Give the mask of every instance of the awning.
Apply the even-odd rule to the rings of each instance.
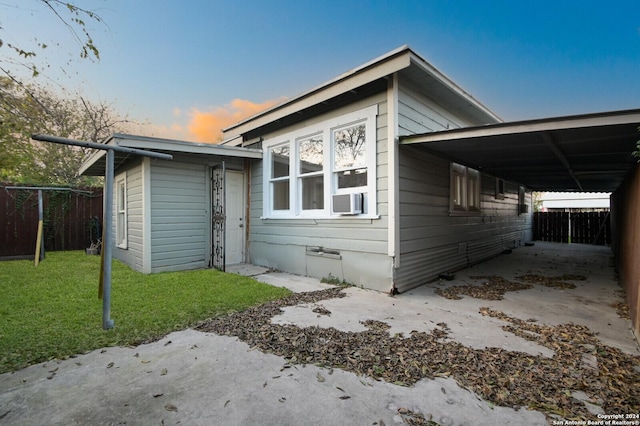
[[[402,145],[411,145],[494,176],[519,183],[535,191],[572,191],[613,192],[620,184],[629,171],[639,163],[632,154],[640,137],[638,130],[640,123],[640,109],[560,117],[479,126],[415,135],[403,136],[399,139]]]

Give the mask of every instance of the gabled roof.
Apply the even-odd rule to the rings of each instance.
[[[448,159],[482,171],[491,175],[522,184],[535,191],[565,191],[614,192],[625,177],[638,163],[632,153],[640,136],[638,129],[640,122],[640,109],[597,113],[521,121],[456,129],[401,137],[401,144],[415,146]]]
[[[235,139],[239,135],[250,135],[261,128],[283,127],[312,115],[321,113],[372,93],[386,90],[388,77],[396,73],[414,83],[413,85],[443,106],[463,115],[473,125],[501,122],[500,118],[441,72],[405,45],[383,55],[356,68],[352,69],[321,85],[226,128],[223,131],[227,140],[223,144],[235,145],[241,143],[241,139]]]
[[[103,142],[106,144],[138,149],[175,154],[191,154],[258,159],[262,158],[262,151],[260,150],[229,146],[222,146],[218,144],[197,143],[158,138],[114,133]],[[97,151],[89,157],[81,167],[80,171],[80,175],[100,176],[104,175],[106,160],[106,151]],[[116,167],[134,156],[129,154],[116,153],[115,162]]]

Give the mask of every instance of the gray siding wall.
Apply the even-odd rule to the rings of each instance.
[[[450,216],[449,211],[450,165],[448,161],[408,146],[400,146],[400,266],[396,271],[396,285],[400,293],[437,278],[439,274],[454,271],[482,261],[499,254],[505,249],[514,248],[532,239],[532,203],[531,192],[526,192],[526,202],[529,206],[529,214],[518,214],[518,201],[519,185],[505,181],[505,198],[501,200],[495,197],[495,177],[481,174],[481,211],[479,215],[467,216]]]
[[[175,161],[153,161],[151,168],[151,271],[155,272],[205,268],[209,262],[208,235],[210,231],[208,200],[208,166],[201,164],[192,164],[173,160]]]
[[[116,183],[123,175],[126,175],[127,201],[127,228],[128,242],[127,249],[123,249],[115,246],[112,253],[114,258],[119,260],[136,270],[141,271],[143,262],[143,219],[142,196],[143,180],[141,163],[137,161],[131,164],[127,167],[116,171],[115,178]],[[116,205],[117,199],[117,189],[114,182],[114,187],[112,225],[112,241],[115,241],[115,230],[117,209]]]
[[[398,126],[399,136],[424,133],[463,127],[468,126],[472,124],[450,113],[428,97],[411,87],[401,83],[398,90]]]
[[[386,291],[390,289],[392,282],[392,263],[388,256],[387,231],[388,216],[387,116],[386,93],[381,94],[325,115],[314,118],[317,123],[378,103],[377,132],[377,212],[379,219],[338,218],[324,219],[261,219],[263,206],[263,161],[253,161],[251,171],[250,239],[249,244],[250,261],[255,264],[271,267],[293,273],[322,278],[331,275],[356,285]],[[306,250],[320,247],[339,252],[339,255],[321,255]],[[280,135],[305,126],[310,122],[281,130]],[[277,135],[264,135],[264,140]]]

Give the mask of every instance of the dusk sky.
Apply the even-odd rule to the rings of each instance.
[[[166,0],[77,0],[72,3],[96,11],[106,23],[89,25],[101,55],[100,62],[74,61],[66,67],[71,54],[77,55],[78,46],[63,26],[35,0],[0,0],[1,38],[6,42],[59,41],[40,56],[50,64],[49,75],[57,76],[65,65],[68,74],[59,78],[62,85],[81,90],[86,96],[114,104],[120,112],[151,123],[143,132],[156,136],[198,141],[215,141],[219,129],[273,104],[292,97],[405,44],[506,121],[603,111],[640,108],[640,1],[439,1],[328,1],[284,0],[278,1]]]

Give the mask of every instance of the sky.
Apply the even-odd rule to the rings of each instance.
[[[213,143],[220,138],[220,129],[272,105],[295,96],[405,44],[506,121],[640,108],[640,1],[557,1],[397,0],[382,1],[338,0],[76,0],[72,3],[98,13],[104,23],[85,20],[100,54],[100,61],[78,60],[78,45],[69,32],[38,0],[0,0],[0,37],[5,43],[0,53],[6,53],[6,42],[30,44],[35,39],[50,45],[36,58],[46,64],[46,76],[97,101],[111,103],[120,113],[147,124],[136,131],[151,136]]]

